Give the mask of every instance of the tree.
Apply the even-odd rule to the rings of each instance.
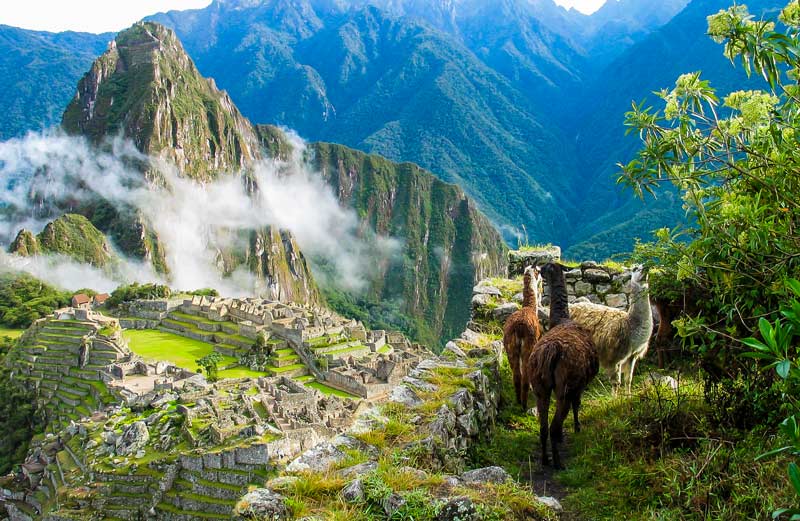
[[[218,365],[222,360],[221,354],[214,352],[196,360],[196,364],[200,367],[205,370],[208,380],[213,382],[218,380]]]
[[[679,188],[694,225],[684,230],[660,230],[657,244],[640,245],[637,254],[662,263],[667,287],[697,288],[704,297],[693,304],[693,315],[679,321],[679,332],[702,358],[707,375],[706,397],[733,421],[770,421],[784,415],[782,430],[792,444],[782,451],[800,455],[800,430],[798,426],[800,374],[797,369],[800,352],[795,328],[800,326],[800,303],[794,300],[778,314],[780,304],[790,300],[792,292],[800,296],[800,286],[795,279],[800,271],[800,49],[800,0],[791,0],[779,17],[787,28],[778,32],[773,22],[753,19],[745,6],[735,6],[708,17],[708,33],[717,43],[725,42],[724,54],[733,62],[739,62],[747,74],[758,73],[765,81],[765,90],[731,92],[720,102],[713,88],[698,72],[681,75],[674,88],[659,93],[665,104],[663,112],[640,104],[626,115],[626,125],[642,139],[643,146],[633,161],[623,166],[619,181],[633,188],[640,196],[655,192],[660,183],[671,182]],[[791,463],[788,475],[800,495],[800,469]],[[800,520],[800,510],[776,511],[775,517],[785,514]]]
[[[777,32],[773,22],[752,19],[745,6],[735,6],[708,17],[710,36],[719,42],[726,42],[724,53],[732,60],[738,60],[748,74],[755,71],[765,79],[766,91],[733,91],[720,102],[713,88],[698,72],[683,74],[672,89],[659,92],[665,104],[662,111],[636,104],[626,116],[626,125],[642,139],[643,146],[633,161],[623,166],[619,181],[633,188],[640,196],[655,192],[660,183],[671,182],[679,188],[693,223],[689,228],[660,231],[658,248],[640,248],[646,252],[660,251],[654,260],[671,259],[675,262],[665,265],[666,276],[680,286],[694,286],[707,298],[698,304],[695,316],[679,322],[679,331],[701,354],[709,372],[720,378],[736,378],[750,367],[740,356],[745,346],[735,340],[755,333],[759,317],[773,315],[786,295],[785,280],[800,269],[800,130],[800,88],[795,81],[800,73],[800,50],[797,33],[800,26],[800,5],[794,0],[783,11],[780,18],[789,27],[785,33]]]

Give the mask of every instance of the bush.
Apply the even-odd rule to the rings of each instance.
[[[171,291],[169,287],[165,285],[160,285],[152,283],[142,284],[134,282],[132,284],[121,286],[114,290],[109,298],[106,302],[109,307],[117,307],[124,302],[128,302],[140,299],[148,299],[167,298],[171,295]]]

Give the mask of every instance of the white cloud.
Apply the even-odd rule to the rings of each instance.
[[[186,290],[212,286],[228,296],[252,295],[257,285],[255,278],[244,270],[226,278],[220,276],[221,253],[237,246],[240,252],[252,232],[271,227],[292,232],[300,248],[307,256],[318,258],[331,269],[324,280],[348,291],[364,290],[377,266],[398,252],[401,244],[395,239],[363,235],[357,216],[351,209],[342,207],[330,188],[302,159],[305,145],[297,136],[291,136],[296,154],[289,161],[265,160],[256,165],[252,174],[259,189],[255,194],[248,193],[240,175],[224,175],[214,182],[202,184],[180,177],[172,166],[142,155],[128,140],[113,140],[110,152],[98,152],[83,140],[58,133],[42,134],[30,133],[25,137],[0,143],[0,180],[12,180],[10,190],[0,190],[0,209],[7,208],[0,216],[0,242],[9,242],[22,226],[38,232],[47,220],[35,218],[38,201],[62,201],[67,197],[77,202],[100,195],[115,206],[135,208],[165,247],[171,287]],[[125,259],[106,273],[78,268],[61,258],[45,261],[15,261],[18,267],[64,287],[86,287],[80,279],[96,281],[97,288],[106,290],[112,282],[100,279],[101,275],[119,282],[154,281],[160,278],[141,263]],[[140,172],[128,167],[134,162],[147,162],[160,173],[166,187],[155,190],[146,185]],[[15,264],[6,259],[1,264]]]
[[[35,0],[15,1],[5,0],[0,11],[0,23],[22,28],[57,32],[69,30],[98,33],[119,31],[130,26],[135,22],[149,15],[170,10],[180,10],[201,8],[209,5],[210,0],[70,0]]]

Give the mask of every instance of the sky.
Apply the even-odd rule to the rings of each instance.
[[[120,31],[146,16],[159,12],[199,8],[207,6],[211,0],[39,0],[24,0],[18,1],[2,0],[3,7],[0,11],[0,23],[22,28],[57,32],[68,30],[98,33]]]
[[[0,23],[22,28],[57,32],[68,30],[97,33],[118,31],[128,27],[145,16],[164,11],[200,8],[207,6],[211,0],[45,0],[29,0],[15,1],[3,0],[4,5],[0,12]],[[572,7],[587,14],[596,11],[606,0],[555,0],[557,4],[567,8]]]

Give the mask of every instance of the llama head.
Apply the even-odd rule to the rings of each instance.
[[[537,305],[541,305],[542,293],[543,295],[542,286],[542,278],[540,268],[537,266],[529,266],[525,268],[523,279],[524,283],[524,292],[531,291],[534,293]]]
[[[648,280],[649,266],[635,265],[632,272],[631,277],[631,286],[633,290],[647,290],[649,286]]]
[[[558,263],[554,262],[549,262],[541,267],[540,271],[542,278],[548,281],[552,281],[557,280],[563,277],[563,273],[566,267]]]

